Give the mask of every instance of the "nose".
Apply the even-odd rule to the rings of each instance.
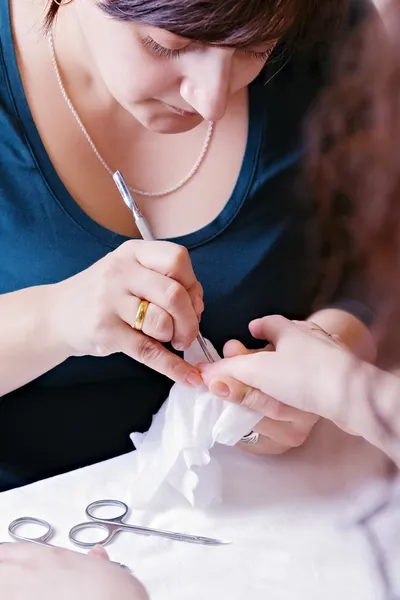
[[[180,93],[185,102],[194,108],[205,120],[216,121],[221,120],[226,111],[231,91],[231,86],[232,62],[233,51],[229,49],[220,49],[214,48],[208,50],[208,55],[198,56],[195,64],[192,64],[192,68],[190,74],[182,79]]]

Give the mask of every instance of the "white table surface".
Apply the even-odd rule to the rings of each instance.
[[[232,545],[212,548],[122,533],[108,548],[112,559],[129,565],[147,587],[153,600],[242,600],[247,597],[256,600],[378,600],[385,597],[374,554],[362,528],[353,525],[354,519],[379,499],[388,486],[384,478],[386,463],[381,453],[360,439],[348,436],[327,423],[321,423],[305,446],[280,457],[252,457],[235,448],[219,447],[214,452],[224,469],[224,499],[222,504],[201,512],[179,502],[150,517],[138,513],[129,515],[130,522],[150,524],[155,527],[185,531],[233,540]],[[8,540],[7,528],[10,521],[25,514],[49,520],[57,529],[53,543],[70,548],[67,533],[74,524],[84,520],[84,509],[89,502],[102,498],[116,498],[130,502],[135,453],[9,492],[0,494],[0,541]],[[382,529],[385,543],[397,546],[397,556],[390,550],[392,580],[400,570],[400,509],[398,517],[391,515]]]

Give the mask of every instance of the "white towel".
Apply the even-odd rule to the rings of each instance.
[[[192,389],[180,384],[175,384],[171,389],[169,397],[155,417],[147,434],[132,433],[131,438],[137,449],[136,463],[137,469],[134,479],[131,505],[135,508],[149,507],[150,503],[165,495],[171,487],[184,496],[192,506],[206,506],[215,501],[221,501],[222,489],[222,477],[218,462],[210,457],[210,449],[217,443],[233,446],[252,429],[263,416],[244,407],[230,403],[214,396],[205,387],[198,389]],[[205,360],[197,340],[185,354],[185,359],[193,365]],[[221,359],[208,341],[208,346],[215,360]]]

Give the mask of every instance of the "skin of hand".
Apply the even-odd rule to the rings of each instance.
[[[376,344],[370,331],[366,325],[353,315],[343,310],[336,308],[326,308],[312,314],[305,323],[311,323],[311,327],[318,327],[329,333],[335,337],[359,359],[372,363],[376,360],[377,353]]]
[[[338,398],[342,399],[341,389],[346,390],[346,378],[350,364],[358,362],[342,344],[311,322],[294,323],[280,316],[273,316],[253,321],[250,325],[250,331],[255,338],[269,341],[273,346],[264,351],[252,352],[244,351],[237,355],[212,364],[204,364],[200,365],[204,382],[214,394],[227,400],[244,405],[264,415],[268,418],[302,422],[298,412],[311,413],[311,419],[316,421],[317,415],[330,419],[343,428],[348,429],[343,422],[342,402],[338,402]],[[306,426],[301,433],[306,435]],[[316,331],[309,331],[315,327]],[[232,355],[228,347],[228,354]]]
[[[52,295],[51,329],[59,344],[66,349],[67,356],[106,356],[120,351],[180,383],[196,387],[202,384],[201,378],[197,370],[163,346],[161,342],[171,342],[175,349],[183,350],[189,347],[199,331],[199,319],[204,308],[202,287],[195,277],[188,252],[185,248],[169,242],[148,242],[131,239],[84,271],[64,281],[49,287]],[[134,328],[137,312],[142,299],[146,299],[149,303],[141,332]]]
[[[277,396],[285,404],[307,412],[313,413],[332,421],[339,427],[348,433],[362,437],[385,452],[396,464],[400,467],[400,415],[398,398],[400,394],[400,377],[382,370],[356,356],[342,343],[322,330],[307,322],[292,322],[280,316],[270,316],[250,323],[250,330],[255,338],[270,341],[273,346],[272,351],[260,351],[228,358],[213,364],[200,365],[205,383],[212,389],[222,385],[230,391],[226,399],[243,405],[263,414],[268,414],[271,405],[275,407]]]
[[[262,413],[264,417],[253,429],[261,435],[256,445],[239,444],[244,451],[254,454],[270,455],[284,453],[290,449],[302,445],[306,440],[318,420],[318,416],[286,405],[272,398],[268,398],[268,402],[264,403]],[[248,394],[249,387],[233,379],[228,381],[211,381],[209,387],[213,394],[225,399],[244,404],[248,407],[257,410],[252,404],[253,395]],[[224,355],[225,359],[241,356],[246,356],[262,352],[269,352],[273,349],[270,344],[260,351],[248,350],[243,344],[233,339],[224,346]],[[229,386],[229,394],[227,397],[228,390]]]
[[[96,548],[87,555],[65,549],[28,543],[2,543],[0,547],[0,597],[9,600],[149,600],[146,591],[139,581],[126,570],[109,561],[106,552],[101,548]]]

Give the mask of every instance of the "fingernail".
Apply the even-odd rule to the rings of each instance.
[[[230,390],[228,386],[224,383],[220,381],[212,381],[208,387],[212,394],[218,397],[225,398],[229,397],[230,393]]]
[[[192,387],[197,388],[203,385],[203,381],[199,373],[192,371],[194,372],[189,373],[187,377],[186,378],[187,383]]]
[[[184,352],[186,348],[185,347],[184,345],[180,344],[172,344],[173,348],[178,351],[180,352]]]
[[[202,313],[204,309],[204,303],[201,297],[199,296],[195,296],[194,299],[194,307],[196,311],[196,313]]]

